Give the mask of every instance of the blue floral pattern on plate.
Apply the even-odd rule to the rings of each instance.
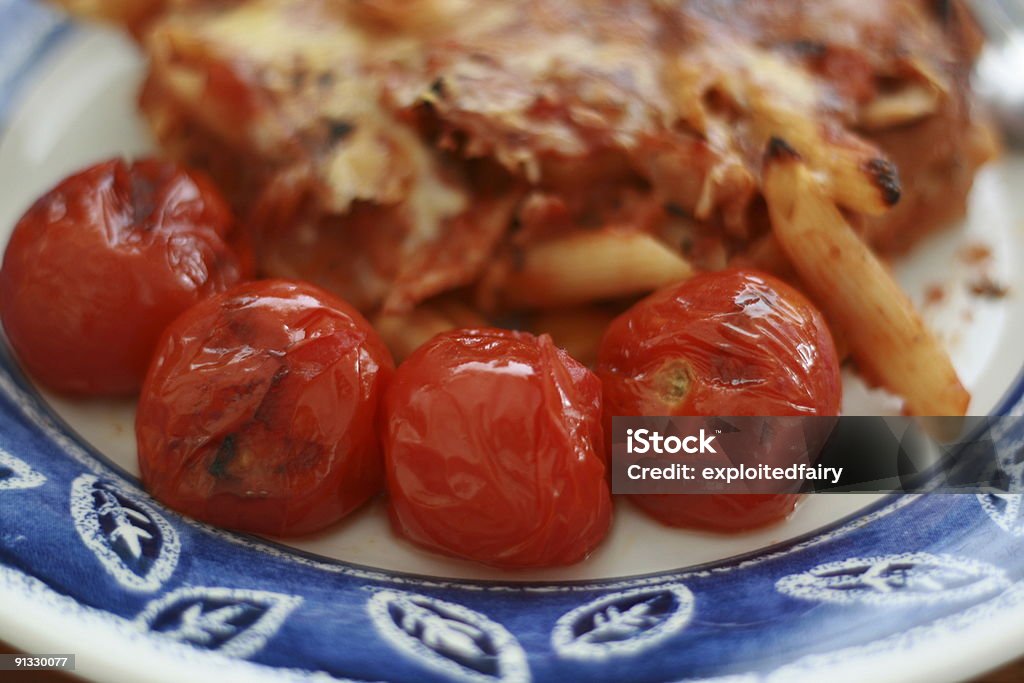
[[[114,627],[127,647],[142,640],[218,675],[274,675],[289,679],[331,678],[365,681],[657,681],[681,679],[780,680],[818,676],[850,663],[901,652],[910,653],[1012,612],[1024,600],[1024,509],[1019,495],[897,496],[828,529],[745,557],[674,572],[585,583],[537,584],[453,581],[384,572],[313,557],[260,540],[221,531],[184,519],[148,498],[138,484],[69,431],[30,387],[5,348],[0,349],[0,594],[21,597],[72,620]],[[0,123],[38,58],[74,29],[54,13],[26,0],[0,0]],[[1024,407],[1024,382],[1018,381],[998,413],[1019,415]],[[996,436],[1014,455],[1024,450],[1024,424]]]

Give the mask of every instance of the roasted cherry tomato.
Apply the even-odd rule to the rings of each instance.
[[[603,455],[600,382],[594,374],[556,347],[549,337],[494,329],[445,332],[418,349],[400,366],[384,400],[384,445],[393,524],[402,535],[429,549],[501,567],[539,567],[569,564],[584,558],[604,537],[610,524],[611,506]]]
[[[774,277],[750,271],[731,270],[700,275],[658,292],[634,306],[611,324],[602,341],[597,369],[604,386],[606,428],[610,428],[611,416],[760,416],[837,415],[840,409],[841,387],[839,363],[832,338],[822,315],[803,295]],[[784,519],[794,509],[799,497],[775,494],[636,495],[631,498],[638,506],[667,524],[724,530],[748,529]]]
[[[12,346],[29,373],[46,386],[65,393],[115,395],[137,392],[159,335],[170,321],[199,299],[227,288],[242,279],[238,259],[225,242],[234,220],[226,203],[208,180],[171,163],[146,159],[130,164],[112,159],[70,176],[36,202],[15,227],[0,270],[0,317]]]
[[[393,371],[393,361],[376,333],[359,313],[342,301],[312,285],[279,280],[248,282],[197,304],[172,323],[161,338],[142,391],[135,425],[142,482],[157,499],[191,516],[223,527],[274,535],[297,535],[315,531],[339,520],[378,491],[382,483],[382,462],[376,426],[380,396]]]

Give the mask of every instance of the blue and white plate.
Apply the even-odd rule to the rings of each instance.
[[[258,680],[455,681],[902,680],[951,680],[975,674],[1024,653],[1024,510],[1020,496],[813,496],[787,524],[760,532],[725,538],[662,528],[620,504],[612,535],[592,559],[576,567],[528,574],[501,573],[423,553],[391,535],[379,501],[328,532],[289,546],[223,532],[184,519],[147,497],[137,484],[131,405],[112,402],[71,402],[37,392],[4,348],[0,352],[0,638],[33,653],[76,653],[79,674],[110,681]],[[153,148],[133,103],[143,67],[132,45],[113,32],[75,26],[28,0],[0,1],[0,244],[31,201],[69,171],[112,154],[138,155]],[[966,225],[925,243],[897,272],[920,301],[929,287],[942,282],[946,295],[925,310],[932,324],[946,335],[961,374],[974,393],[973,414],[1024,412],[1024,382],[1016,378],[1024,357],[1024,276],[1019,266],[1024,247],[1024,161],[1010,157],[981,175]],[[987,272],[1010,286],[1011,296],[998,301],[972,298],[968,287],[983,267],[956,255],[963,246],[981,242],[993,248]],[[893,400],[848,378],[847,413],[893,410]],[[998,435],[1010,454],[1024,450],[1024,429]]]

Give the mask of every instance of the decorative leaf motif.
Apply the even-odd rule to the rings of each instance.
[[[1014,536],[1024,536],[1024,498],[1024,494],[1014,493],[988,493],[976,495],[981,506],[986,513],[1000,528]]]
[[[419,637],[427,646],[436,651],[445,653],[453,658],[465,660],[493,660],[494,654],[485,650],[486,634],[479,628],[463,622],[448,618],[428,609],[412,604],[406,613],[396,615],[400,627],[407,633],[414,636],[419,632]]]
[[[432,668],[456,680],[514,683],[530,680],[525,654],[518,642],[504,627],[481,614],[459,605],[411,593],[392,591],[380,591],[373,596],[366,607],[378,631],[398,648],[419,659]]]
[[[949,556],[924,553],[914,553],[879,557],[857,558],[824,564],[805,572],[784,577],[775,584],[781,593],[800,599],[846,604],[859,603],[885,606],[908,604],[930,604],[973,599],[1003,591],[1011,584],[1001,569],[978,561]]]
[[[302,601],[301,597],[263,591],[210,587],[181,588],[151,602],[137,618],[136,623],[144,630],[225,655],[242,658],[250,656],[261,649],[270,638],[276,634],[287,617]]]
[[[552,646],[560,656],[583,659],[601,659],[614,656],[634,655],[662,642],[683,629],[689,622],[693,613],[694,596],[683,584],[670,584],[662,586],[645,587],[607,595],[573,609],[558,620],[552,633]]]
[[[81,475],[72,484],[71,511],[75,527],[86,546],[90,548],[108,573],[122,586],[136,591],[156,591],[174,571],[180,552],[180,542],[177,533],[164,517],[149,505],[109,482],[104,482],[91,475]]]
[[[581,635],[579,639],[588,642],[609,642],[626,640],[638,633],[646,631],[660,623],[660,618],[651,614],[655,598],[650,601],[638,603],[629,608],[624,612],[614,605],[594,615],[594,625],[592,630]]]
[[[1013,536],[1024,536],[1024,505],[1022,505],[1022,494],[1008,492],[1024,490],[1024,439],[1018,437],[1017,439],[1001,441],[997,453],[997,457],[1001,473],[1004,477],[1005,492],[977,494],[977,500],[987,515],[1002,529]],[[1010,421],[1004,421],[999,424],[1008,423]]]
[[[7,490],[35,488],[46,482],[46,477],[32,469],[28,464],[14,457],[0,448],[0,491]]]

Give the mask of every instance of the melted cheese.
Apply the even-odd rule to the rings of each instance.
[[[856,213],[881,216],[891,208],[895,178],[883,153],[856,125],[884,126],[901,118],[950,115],[947,127],[967,126],[955,77],[965,61],[924,0],[793,0],[789,2],[739,3],[729,0],[311,0],[175,0],[150,27],[151,78],[166,101],[150,109],[165,123],[173,112],[265,168],[267,178],[284,173],[307,180],[323,220],[350,215],[365,204],[386,209],[388,220],[403,222],[406,232],[394,253],[414,256],[422,246],[452,240],[450,230],[473,231],[466,218],[484,199],[475,195],[477,168],[504,168],[503,190],[511,197],[534,188],[562,199],[569,226],[611,223],[616,197],[642,187],[651,206],[669,205],[741,242],[764,228],[755,216],[763,153],[770,138],[781,137],[800,153],[838,203]],[[878,83],[902,79],[924,85],[927,97],[877,100]],[[844,82],[850,64],[860,77],[857,89]],[[176,139],[167,146],[188,149],[189,140]],[[371,220],[358,220],[358,230],[373,229]],[[164,123],[165,135],[175,136],[175,127]]]

